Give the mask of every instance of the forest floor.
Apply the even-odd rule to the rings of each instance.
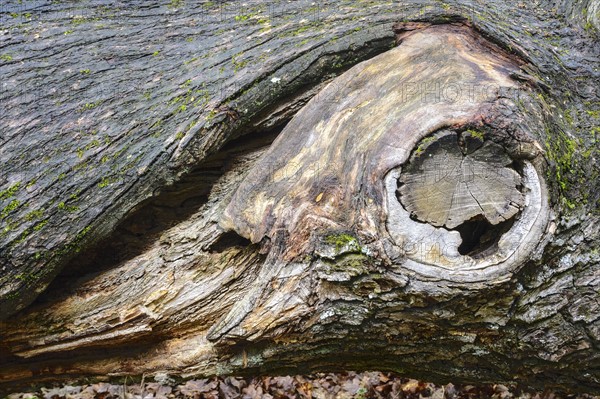
[[[401,377],[390,373],[371,372],[355,373],[346,373],[319,373],[307,376],[291,376],[247,378],[232,377],[191,380],[178,384],[166,375],[154,377],[155,382],[143,381],[136,383],[112,384],[108,382],[102,382],[86,385],[70,385],[40,388],[34,391],[8,394],[5,399],[174,399],[179,398],[206,399],[293,399],[315,398],[322,399],[359,399],[382,398],[413,399],[481,399],[485,398],[500,399],[600,399],[598,395],[557,393],[549,390],[543,391],[535,391],[524,389],[515,384],[506,386],[497,384],[481,385],[438,385]]]

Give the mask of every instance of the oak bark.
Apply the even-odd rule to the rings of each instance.
[[[112,3],[89,0],[75,3],[10,1],[2,8],[0,55],[3,117],[0,121],[0,382],[6,386],[68,378],[166,373],[176,376],[299,372],[315,370],[366,369],[392,370],[431,380],[494,382],[518,380],[529,386],[600,392],[600,317],[598,136],[600,132],[599,1],[518,3],[495,1],[340,2],[200,3],[185,1]],[[486,191],[471,191],[463,168],[452,184],[469,188],[468,212],[458,215],[452,206],[443,217],[406,204],[406,169],[446,131],[466,140],[464,156],[492,148],[481,166],[500,164],[508,169],[499,180],[513,185],[477,210]],[[470,249],[460,248],[468,235],[482,236]],[[465,96],[457,97],[449,83],[457,83]]]

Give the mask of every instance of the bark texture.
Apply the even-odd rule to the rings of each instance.
[[[378,368],[441,381],[520,381],[531,386],[600,392],[600,317],[598,136],[600,132],[599,1],[511,3],[499,1],[331,2],[148,2],[113,3],[92,0],[79,2],[11,1],[2,6],[0,57],[3,117],[0,121],[0,317],[0,381],[6,386],[69,377],[117,376],[156,373],[189,376]],[[417,194],[410,184],[430,190]]]

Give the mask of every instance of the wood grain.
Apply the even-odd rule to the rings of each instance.
[[[453,229],[465,222],[480,216],[493,225],[508,220],[517,214],[524,204],[524,198],[519,189],[521,185],[521,175],[511,166],[513,161],[501,146],[491,141],[463,135],[447,132],[441,132],[432,137],[425,143],[418,146],[409,163],[405,165],[400,176],[399,199],[403,205],[416,219],[437,226],[444,226],[449,229]],[[459,139],[475,141],[470,148],[459,146]]]

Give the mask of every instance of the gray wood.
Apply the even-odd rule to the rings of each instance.
[[[511,165],[513,161],[500,145],[488,140],[473,138],[475,148],[470,151],[459,146],[457,133],[453,133],[431,138],[418,146],[411,160],[404,169],[399,180],[402,185],[399,190],[400,200],[408,211],[415,214],[417,219],[438,226],[443,226],[452,229],[471,219],[481,216],[493,225],[508,220],[517,214],[523,205],[524,198],[519,189],[521,178],[519,174]],[[463,135],[470,138],[469,132]]]

